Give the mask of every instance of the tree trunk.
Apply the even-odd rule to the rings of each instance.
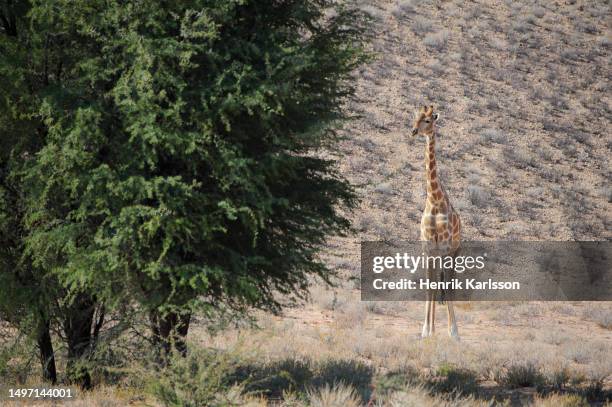
[[[57,380],[57,374],[53,346],[50,331],[50,325],[49,321],[45,319],[44,321],[40,323],[37,336],[37,342],[39,349],[39,356],[42,368],[43,379],[52,383],[52,384],[56,384]]]
[[[94,321],[95,307],[95,301],[90,297],[86,295],[79,295],[71,305],[64,326],[64,330],[66,335],[68,348],[67,375],[70,381],[78,385],[84,389],[89,389],[92,387],[91,378],[87,364],[86,358],[95,346],[92,331],[92,326]]]
[[[162,365],[166,363],[168,358],[173,350],[178,352],[182,357],[186,356],[187,349],[185,340],[188,333],[190,323],[191,313],[178,314],[173,312],[165,314],[161,314],[153,310],[149,315],[153,337],[158,349],[158,360]]]

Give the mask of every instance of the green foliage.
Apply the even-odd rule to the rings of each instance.
[[[199,306],[212,313],[220,302],[238,311],[250,307],[278,310],[275,292],[303,298],[312,273],[328,281],[331,272],[318,260],[317,251],[328,235],[347,232],[349,224],[341,210],[356,204],[352,187],[337,174],[334,161],[318,153],[337,142],[336,124],[346,117],[340,106],[352,95],[351,71],[364,59],[360,49],[362,16],[347,7],[325,14],[331,3],[319,0],[302,2],[216,1],[141,2],[61,1],[51,3],[34,1],[18,19],[17,36],[1,35],[0,81],[5,92],[3,108],[12,118],[2,122],[2,144],[33,134],[35,140],[13,152],[27,158],[16,168],[25,189],[26,252],[37,269],[53,271],[71,291],[93,290],[110,305],[132,297],[149,309],[171,311]]]
[[[591,380],[586,383],[586,385],[579,390],[579,394],[585,398],[590,401],[599,401],[604,400],[608,402],[612,401],[612,391],[608,389],[604,389],[604,383],[602,379],[597,380]]]
[[[150,376],[148,390],[156,399],[166,406],[178,407],[217,406],[233,406],[244,405],[245,392],[243,384],[231,385],[229,379],[236,368],[236,355],[229,353],[218,353],[200,350],[192,350],[185,358],[177,356],[171,359],[168,365],[161,374]]]
[[[0,387],[4,384],[24,384],[32,373],[33,369],[33,360],[32,356],[35,346],[29,338],[20,335],[10,339],[0,338],[0,379]]]
[[[386,395],[397,391],[401,391],[406,388],[419,385],[421,381],[421,373],[414,368],[404,367],[404,368],[387,372],[377,377],[375,386],[378,394],[382,395]]]
[[[435,377],[429,382],[433,392],[454,393],[458,395],[463,395],[476,394],[478,387],[478,382],[476,373],[468,369],[461,368],[448,364],[444,364],[437,369]]]
[[[311,275],[329,282],[331,273],[320,260],[317,252],[328,236],[347,232],[350,224],[344,214],[356,204],[353,188],[337,172],[332,148],[338,140],[337,126],[347,117],[341,106],[354,94],[351,73],[365,58],[361,50],[364,17],[360,12],[325,0],[264,2],[253,0],[190,0],[162,3],[151,1],[58,0],[52,1],[10,2],[3,8],[0,23],[0,291],[0,315],[19,315],[25,306],[34,319],[90,321],[92,309],[102,303],[109,311],[135,302],[143,312],[187,314],[197,308],[212,316],[255,308],[278,311],[277,293],[289,299],[305,298]]]

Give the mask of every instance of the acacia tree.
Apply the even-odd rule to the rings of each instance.
[[[8,322],[35,341],[38,347],[43,378],[53,383],[57,380],[54,350],[51,335],[51,327],[54,312],[52,304],[57,295],[58,286],[54,280],[46,279],[41,271],[35,268],[25,254],[25,237],[27,233],[25,225],[25,192],[19,176],[22,162],[27,159],[29,153],[40,147],[40,133],[42,129],[32,117],[33,112],[32,97],[34,93],[29,91],[39,87],[36,82],[22,67],[16,68],[14,62],[25,62],[21,47],[15,45],[19,40],[18,27],[23,23],[27,9],[26,2],[3,2],[0,8],[0,188],[0,318]]]
[[[55,284],[41,281],[41,276],[23,256],[23,233],[19,191],[7,176],[7,169],[8,165],[6,157],[0,157],[0,319],[5,320],[35,340],[38,347],[43,379],[55,383],[57,379],[54,350],[50,332],[51,324],[52,308],[48,301],[55,289]]]
[[[0,4],[0,282],[0,317],[34,340],[39,350],[43,378],[55,383],[57,379],[52,332],[61,330],[68,349],[68,377],[86,387],[91,386],[88,372],[78,366],[79,359],[90,352],[95,344],[96,334],[103,321],[103,314],[94,319],[98,303],[93,294],[66,286],[53,271],[53,267],[65,262],[60,253],[36,251],[35,241],[32,237],[33,225],[44,227],[47,218],[35,218],[37,213],[32,210],[32,196],[38,193],[28,188],[37,183],[28,179],[36,175],[28,172],[35,164],[35,158],[47,141],[49,127],[45,120],[44,110],[47,99],[61,97],[66,93],[61,81],[68,77],[63,69],[65,62],[79,60],[79,48],[65,49],[65,33],[54,33],[35,19],[35,9],[26,1],[7,1]],[[69,213],[68,201],[58,196],[45,203],[50,212],[55,211],[56,219]]]
[[[252,308],[279,310],[278,294],[295,299],[305,297],[310,275],[329,281],[332,272],[316,257],[327,236],[346,232],[350,224],[342,213],[356,203],[351,185],[337,173],[334,160],[319,152],[330,149],[338,139],[336,124],[346,117],[341,105],[353,94],[351,71],[363,60],[361,14],[323,0],[232,1],[196,0],[162,3],[155,1],[61,1],[33,2],[28,12],[30,35],[46,41],[14,43],[27,55],[45,54],[44,70],[56,78],[52,87],[39,90],[33,109],[44,132],[44,143],[25,165],[27,196],[27,250],[36,266],[50,270],[70,292],[94,293],[109,307],[127,299],[136,300],[149,314],[153,332],[167,352],[173,344],[183,351],[191,313],[196,309],[212,315],[220,309],[243,311]]]

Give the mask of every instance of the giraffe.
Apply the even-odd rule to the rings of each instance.
[[[435,125],[440,115],[434,112],[433,106],[423,106],[415,113],[415,119],[412,129],[412,136],[419,134],[425,135],[426,139],[425,160],[425,165],[427,196],[425,207],[421,220],[420,231],[420,240],[441,249],[445,255],[456,255],[459,249],[460,243],[461,222],[458,213],[454,210],[446,193],[437,175],[435,152],[436,129]],[[427,292],[427,298],[425,304],[425,319],[422,331],[423,338],[433,335],[435,319],[435,300],[436,292],[432,290]],[[452,301],[446,301],[448,316],[448,330],[451,337],[459,339],[458,330]],[[433,276],[433,271],[427,268],[427,277],[431,280]]]

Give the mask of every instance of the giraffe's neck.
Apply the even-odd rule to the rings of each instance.
[[[444,193],[437,172],[437,165],[435,155],[435,136],[433,133],[427,136],[427,140],[425,154],[425,160],[427,196],[428,200],[432,203],[440,202],[444,200]]]

